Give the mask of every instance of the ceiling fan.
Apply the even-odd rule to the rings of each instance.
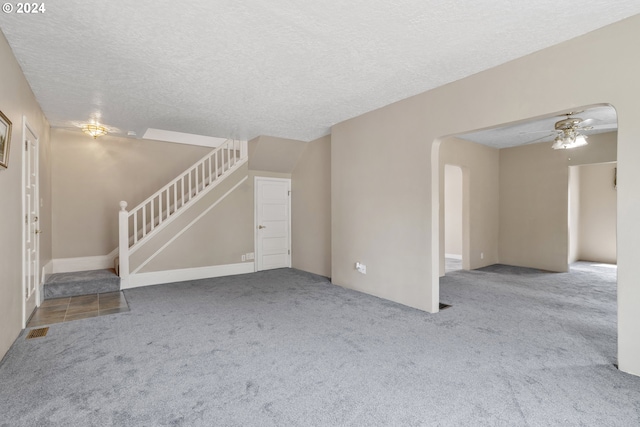
[[[586,140],[588,137],[579,131],[593,130],[593,126],[584,126],[592,121],[592,119],[583,120],[582,118],[576,117],[571,117],[572,113],[568,113],[566,118],[555,123],[554,128],[557,135],[552,146],[553,149],[568,149],[583,146],[588,144]]]
[[[583,119],[579,117],[571,117],[584,111],[570,112],[562,115],[567,117],[554,123],[554,130],[550,132],[546,130],[541,131],[527,132],[525,133],[531,133],[545,132],[548,134],[529,143],[531,143],[555,136],[552,149],[569,149],[587,145],[587,140],[588,136],[583,132],[598,129],[610,129],[612,125],[606,125],[590,126],[589,124],[593,122],[593,119]]]

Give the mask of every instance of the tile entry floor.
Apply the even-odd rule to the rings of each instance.
[[[123,293],[118,291],[106,293],[60,298],[45,300],[35,312],[28,323],[27,327],[33,327],[82,319],[99,316],[129,311],[128,305]]]

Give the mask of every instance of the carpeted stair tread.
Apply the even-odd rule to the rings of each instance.
[[[47,299],[109,292],[120,291],[120,278],[115,274],[115,270],[111,269],[95,270],[52,274],[47,280],[44,286],[44,297]]]

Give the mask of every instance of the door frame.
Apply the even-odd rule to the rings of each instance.
[[[36,208],[37,216],[40,217],[40,212],[39,153],[39,136],[32,126],[28,122],[27,117],[23,115],[22,137],[21,141],[22,165],[21,178],[22,186],[21,190],[22,198],[21,219],[28,215],[26,209],[26,177],[27,159],[25,146],[27,139],[27,132],[30,132],[35,138],[35,153],[36,175],[35,179],[36,185],[34,201]],[[22,240],[21,245],[22,251],[21,255],[22,263],[22,276],[21,280],[22,292],[22,328],[24,329],[32,313],[27,313],[26,300],[26,275],[27,271],[26,264],[26,237],[29,230],[29,224],[22,221]],[[40,237],[37,232],[34,237],[36,250],[35,260],[34,279],[36,283],[35,290],[35,308],[39,307],[41,302],[40,283]]]
[[[254,271],[258,272],[258,262],[259,258],[258,231],[258,182],[261,181],[284,182],[288,183],[289,190],[288,207],[288,244],[289,250],[288,267],[291,268],[292,264],[292,244],[291,227],[292,223],[291,212],[291,186],[292,180],[289,178],[276,178],[260,176],[255,176],[254,179],[254,255]]]

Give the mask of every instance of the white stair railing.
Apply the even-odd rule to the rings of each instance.
[[[139,249],[148,238],[166,226],[181,214],[188,207],[218,185],[225,178],[247,161],[248,157],[247,141],[227,140],[144,201],[131,210],[127,211],[127,201],[120,201],[119,224],[119,274],[124,288],[129,274],[129,256]]]

